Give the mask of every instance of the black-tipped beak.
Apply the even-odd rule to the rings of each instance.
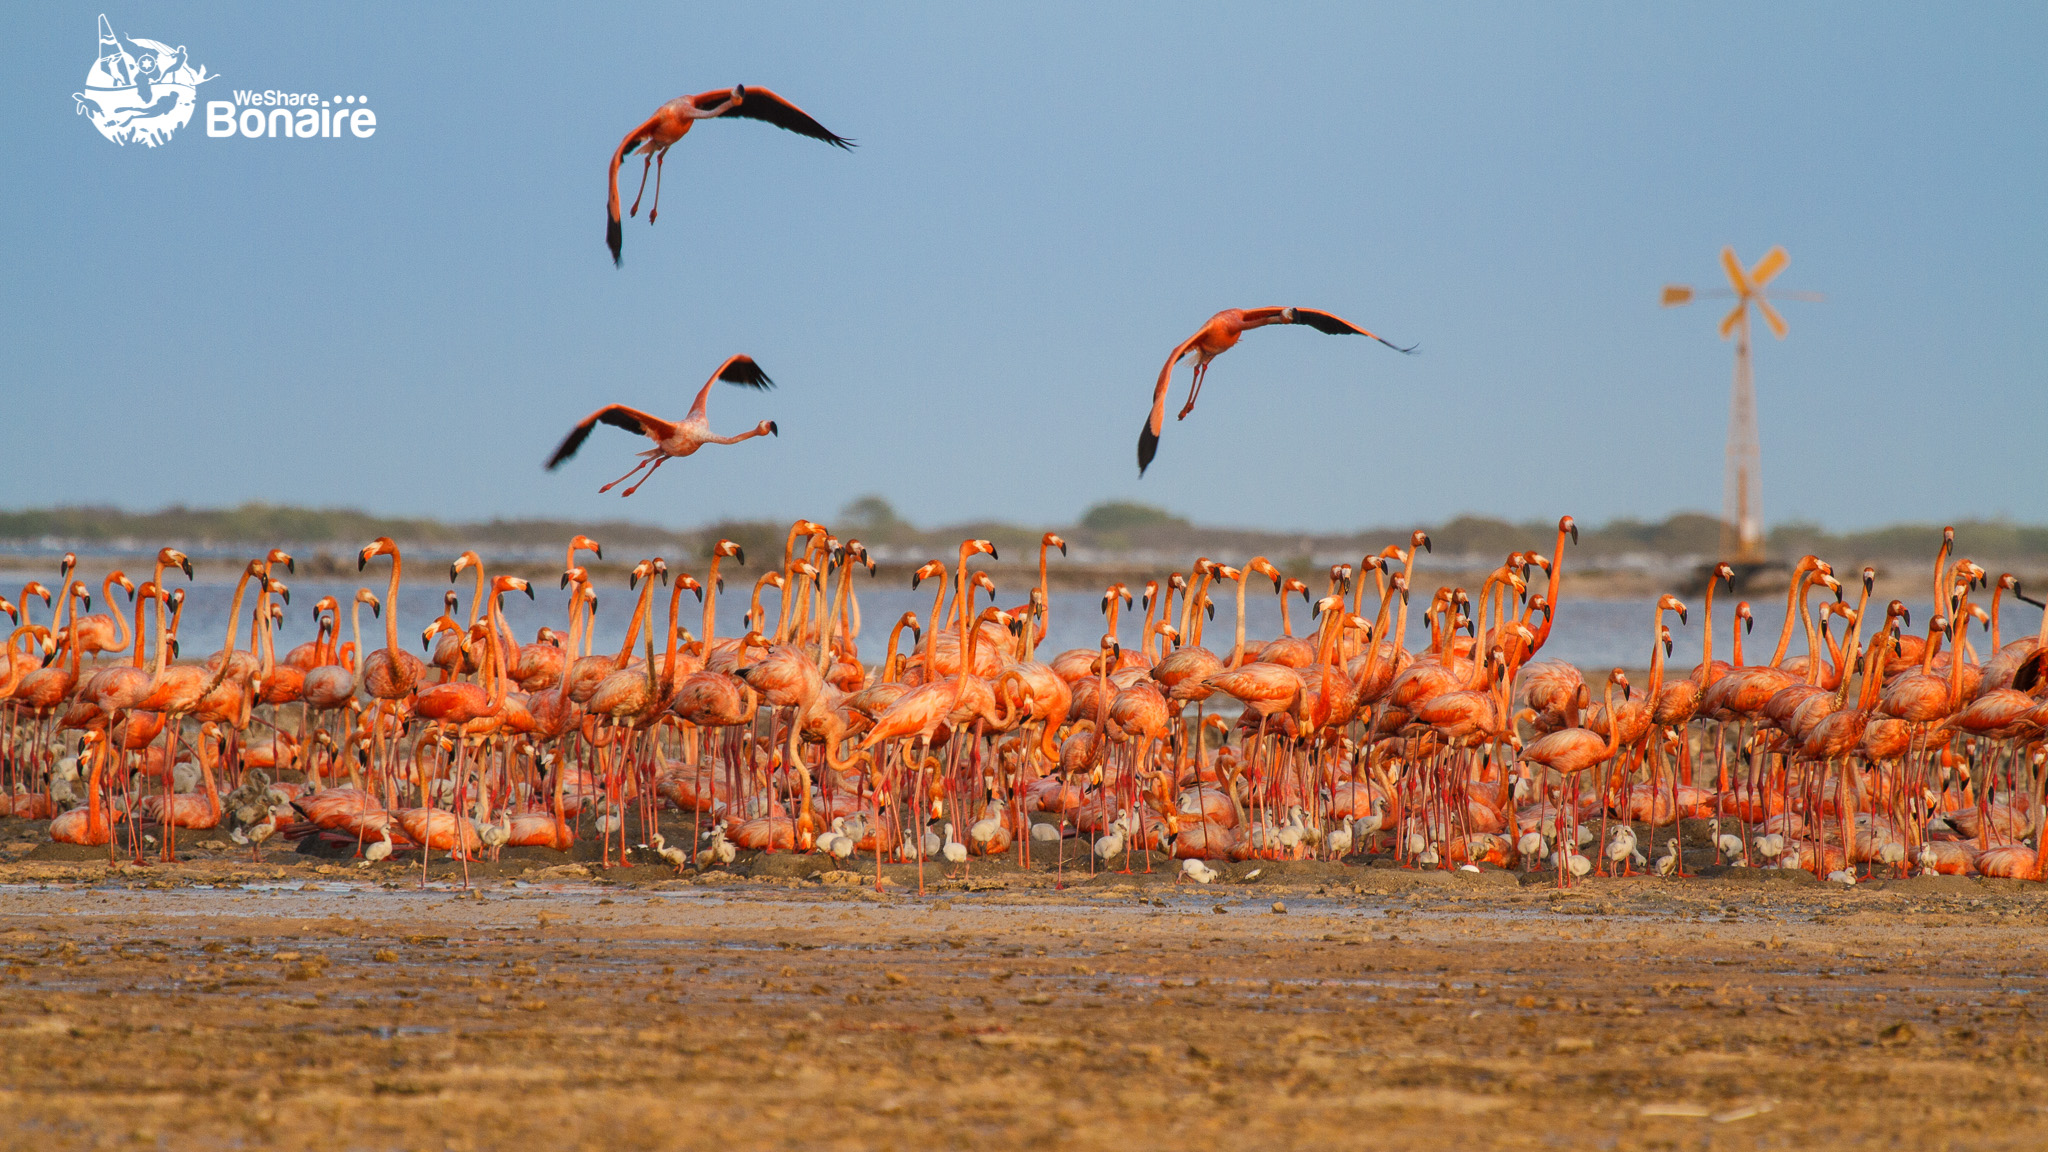
[[[295,562],[293,558],[287,557],[286,561],[288,574],[295,574]]]
[[[637,581],[640,575],[637,572],[629,574],[629,590],[633,590],[637,589]]]
[[[1663,642],[1664,651],[1667,658],[1672,654],[1673,644],[1669,638],[1665,638]]]
[[[776,435],[779,439],[779,427],[775,422],[771,421],[768,425],[768,429],[771,435]]]
[[[373,603],[373,617],[381,617],[381,603]]]
[[[1627,684],[1623,685],[1624,696],[1625,700],[1632,699],[1632,687]]]
[[[722,575],[715,582],[717,591],[722,593],[725,589],[725,581]]]
[[[913,636],[913,645],[920,643],[922,634],[921,628],[914,626],[911,629]]]
[[[701,587],[692,589],[699,603],[703,602],[703,592]]]
[[[452,562],[449,569],[451,584],[457,581],[459,574],[459,570]]]
[[[1754,617],[1749,617],[1744,619],[1744,633],[1748,634],[1753,632],[1754,624]]]
[[[737,563],[741,566],[745,566],[746,562],[744,552],[742,548],[735,546],[734,557]]]
[[[1686,609],[1681,608],[1678,613],[1682,625],[1689,623],[1688,614]]]
[[[569,575],[565,572],[560,579],[559,588],[566,589],[569,583]]]
[[[1067,555],[1067,544],[1063,541],[1057,545],[1063,557]]]
[[[995,547],[990,547],[989,554],[992,560],[999,560],[999,556]]]
[[[92,599],[90,595],[80,597],[84,607],[89,613],[92,607]]]
[[[1300,591],[1305,603],[1311,603],[1312,599],[1308,590],[1305,588]]]
[[[1319,603],[1313,605],[1312,610],[1312,618],[1319,618],[1321,613],[1321,608]]]
[[[172,638],[170,647],[171,655],[175,658],[179,655],[180,649],[180,643],[176,638]]]
[[[188,579],[192,578],[193,572],[193,566],[188,559],[181,562],[181,567]]]
[[[1579,544],[1579,530],[1575,522],[1568,531],[1574,545]]]
[[[669,577],[667,572],[664,570],[659,573],[659,577],[662,585],[665,587],[669,584]]]
[[[1215,617],[1215,606],[1213,602],[1206,602],[1204,607],[1208,617],[1212,621]]]
[[[285,589],[279,593],[284,604],[289,605],[291,596],[289,589]]]
[[[367,557],[363,555],[359,554],[358,568],[359,572],[363,571],[366,567],[367,563]],[[186,571],[189,579],[191,574],[189,562],[186,566]]]
[[[535,595],[529,582],[523,589],[531,601],[535,599]]]

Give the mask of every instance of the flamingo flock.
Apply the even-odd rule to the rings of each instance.
[[[1746,659],[1749,604],[1728,612],[1728,660],[1715,658],[1716,594],[1736,573],[1717,565],[1702,603],[1703,661],[1690,671],[1666,670],[1674,631],[1690,626],[1690,606],[1667,594],[1650,611],[1646,684],[1615,668],[1589,682],[1576,666],[1544,657],[1574,523],[1563,517],[1551,552],[1511,552],[1474,592],[1447,586],[1413,599],[1428,535],[1331,569],[1319,590],[1258,556],[1235,565],[1198,557],[1185,572],[1104,590],[1099,644],[1045,656],[1055,534],[1040,540],[1037,583],[1004,607],[978,559],[996,547],[975,539],[915,570],[932,608],[892,620],[880,660],[863,661],[857,584],[875,571],[864,546],[808,519],[792,524],[779,563],[752,580],[743,635],[717,636],[717,599],[747,560],[737,543],[718,541],[696,574],[661,556],[632,564],[626,638],[615,652],[594,650],[596,540],[577,535],[564,548],[566,618],[521,644],[505,621],[501,598],[533,589],[465,552],[415,656],[394,613],[405,560],[389,537],[361,548],[358,568],[387,567],[383,586],[317,602],[318,638],[279,655],[273,646],[294,560],[276,549],[244,565],[218,649],[179,636],[188,559],[164,547],[144,582],[110,571],[94,594],[67,555],[53,585],[26,583],[0,668],[6,813],[47,823],[51,840],[171,860],[180,834],[216,829],[257,856],[284,843],[360,859],[481,860],[515,848],[713,869],[758,852],[818,853],[840,869],[959,869],[999,860],[1043,870],[1177,869],[1176,880],[1211,883],[1227,861],[1371,858],[1405,868],[1517,870],[1546,883],[1641,870],[1677,878],[1714,865],[1798,869],[1839,882],[1922,873],[2041,879],[2042,737],[2048,730],[2048,627],[2004,643],[2000,612],[2021,584],[1957,556],[1945,531],[1932,566],[1933,615],[1916,628],[1903,603],[1872,603],[1873,571],[1845,580],[1815,555],[1791,567],[1784,624],[1766,660]],[[1265,587],[1310,609],[1307,634],[1247,638],[1245,604]],[[1233,631],[1205,639],[1220,602],[1235,612]],[[1990,632],[1980,653],[1965,630],[1975,620]]]

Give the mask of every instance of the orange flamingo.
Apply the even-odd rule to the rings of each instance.
[[[643,174],[639,192],[628,214],[636,217],[650,162],[655,166],[656,198],[650,209],[649,224],[653,224],[658,214],[662,165],[668,149],[688,133],[696,121],[725,116],[755,119],[850,151],[854,142],[831,132],[802,110],[767,88],[739,86],[675,98],[659,107],[653,116],[623,138],[610,161],[608,174],[607,245],[616,266],[620,263],[623,237],[617,174],[626,157],[637,152],[643,156]]]
[[[775,421],[763,420],[753,429],[727,438],[711,433],[707,414],[708,398],[714,383],[721,381],[762,390],[773,388],[773,382],[748,355],[735,355],[726,360],[701,388],[688,414],[679,422],[668,421],[617,403],[597,410],[574,427],[545,464],[550,471],[575,454],[599,422],[650,438],[656,446],[640,453],[641,462],[624,475],[598,489],[604,493],[646,468],[646,474],[621,494],[629,498],[669,459],[689,456],[706,444],[733,444],[764,435],[780,435]]]
[[[1138,459],[1141,477],[1155,456],[1163,426],[1166,398],[1175,365],[1191,353],[1196,357],[1190,394],[1176,419],[1185,419],[1197,402],[1209,362],[1238,343],[1245,331],[1274,324],[1305,324],[1329,335],[1363,335],[1405,354],[1413,354],[1415,347],[1401,348],[1330,313],[1312,309],[1289,307],[1266,307],[1251,309],[1226,309],[1214,315],[1194,334],[1173,349],[1156,382],[1151,409],[1138,441]]]

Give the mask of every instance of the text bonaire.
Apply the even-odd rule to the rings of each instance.
[[[376,113],[367,107],[367,96],[327,96],[304,92],[234,90],[234,101],[207,101],[206,106],[206,134],[210,137],[242,136],[249,138],[340,138],[345,132],[357,138],[368,138],[377,132]]]

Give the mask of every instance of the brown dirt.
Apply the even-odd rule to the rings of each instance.
[[[919,899],[907,888],[772,875],[679,877],[667,867],[532,863],[523,880],[487,879],[476,892],[418,888],[417,871],[241,854],[154,868],[54,861],[0,864],[0,1090],[11,1118],[0,1147],[304,1146],[341,1131],[340,1147],[1082,1147],[1602,1147],[2039,1146],[2046,1075],[2034,1012],[2048,895],[2040,886],[1945,878],[1841,887],[1742,879],[1589,881],[1567,895],[1497,873],[1475,877],[1336,864],[1266,865],[1258,878],[1202,887],[1110,873],[1065,890],[982,865]]]

